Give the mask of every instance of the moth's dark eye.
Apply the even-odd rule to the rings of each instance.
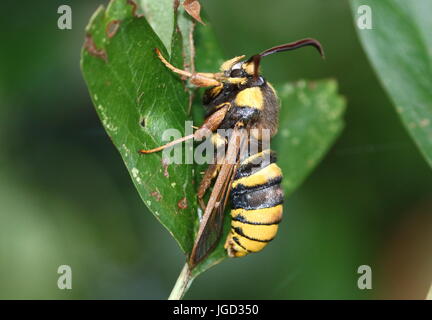
[[[243,72],[242,71],[241,69],[235,69],[231,71],[230,76],[231,77],[241,77]]]

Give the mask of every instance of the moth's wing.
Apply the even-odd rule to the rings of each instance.
[[[213,207],[207,210],[208,206],[207,206],[205,215],[203,217],[197,237],[190,258],[190,266],[193,267],[206,257],[214,248],[218,242],[222,233],[223,222],[224,218],[224,211],[228,196],[229,198],[230,184],[226,181],[231,181],[231,179],[234,175],[233,165],[223,165],[218,177],[225,177],[224,185],[220,191],[219,189],[216,195],[213,190],[211,197],[216,197],[216,202]],[[225,172],[221,171],[226,168]]]
[[[215,183],[202,219],[200,225],[195,243],[190,256],[189,263],[190,267],[192,268],[205,258],[214,248],[217,244],[220,238],[222,231],[224,216],[224,211],[230,194],[232,183],[238,163],[237,158],[244,135],[240,135],[240,140],[236,141],[232,138],[229,140],[227,152]],[[235,133],[231,136],[234,137]]]

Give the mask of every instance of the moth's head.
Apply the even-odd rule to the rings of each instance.
[[[158,57],[165,65],[169,69],[178,74],[190,79],[190,83],[197,87],[219,87],[226,83],[240,85],[260,85],[264,80],[259,74],[260,63],[262,58],[271,54],[295,49],[306,46],[313,46],[320,52],[321,56],[324,56],[322,47],[318,41],[310,38],[278,46],[266,50],[259,54],[254,55],[247,60],[244,60],[245,56],[236,57],[225,62],[221,66],[221,72],[215,73],[190,72],[190,71],[180,69],[175,67],[164,58],[159,49],[155,48],[155,51]]]
[[[263,80],[260,74],[260,63],[262,58],[271,54],[296,49],[305,46],[313,46],[318,50],[322,57],[324,57],[324,53],[321,45],[317,40],[308,38],[295,42],[274,47],[264,51],[262,53],[254,55],[246,60],[244,55],[225,61],[220,68],[221,73],[223,73],[222,82],[228,83],[245,85],[251,82],[262,82]]]
[[[259,67],[251,60],[245,60],[245,55],[234,58],[226,61],[221,65],[220,70],[223,74],[222,81],[226,83],[237,84],[244,85],[251,81],[259,79]]]

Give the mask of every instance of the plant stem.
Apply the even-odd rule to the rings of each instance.
[[[427,295],[426,300],[432,300],[432,284]]]
[[[188,264],[186,263],[181,272],[175,284],[169,297],[168,296],[168,300],[178,300],[182,299],[184,295],[187,291],[192,283],[193,279],[191,276],[190,270]]]

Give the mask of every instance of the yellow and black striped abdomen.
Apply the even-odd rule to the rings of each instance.
[[[282,178],[282,173],[280,168],[276,165],[274,153],[268,150],[253,155],[241,162],[233,181],[231,191],[232,217],[231,230],[225,243],[225,247],[230,257],[240,257],[252,252],[257,252],[263,249],[275,236],[278,229],[278,225],[282,218],[283,191],[280,185]]]

